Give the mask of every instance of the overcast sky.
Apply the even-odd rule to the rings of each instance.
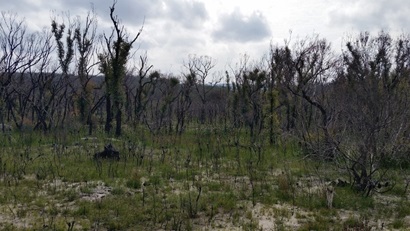
[[[218,69],[223,70],[226,66],[236,62],[242,54],[248,54],[253,59],[260,59],[264,54],[268,53],[270,44],[283,44],[284,39],[289,39],[289,31],[292,31],[292,40],[318,34],[332,42],[334,50],[341,50],[342,39],[350,35],[356,35],[361,31],[369,31],[375,34],[382,29],[388,31],[392,34],[410,33],[410,2],[406,0],[261,0],[244,1],[238,0],[233,1],[223,0],[117,0],[116,13],[126,27],[131,36],[137,33],[145,19],[144,28],[140,38],[137,42],[140,51],[147,51],[150,64],[156,69],[164,73],[170,73],[179,74],[182,69],[183,61],[188,59],[188,55],[208,55],[216,60]],[[98,18],[98,29],[110,34],[109,8],[112,4],[113,0],[0,0],[1,10],[16,12],[20,17],[24,17],[31,30],[39,30],[44,27],[50,27],[51,16],[65,12],[69,12],[71,16],[79,16],[84,18],[87,12],[94,8]]]

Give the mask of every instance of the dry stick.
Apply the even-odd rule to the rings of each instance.
[[[252,205],[254,206],[256,205],[255,198],[255,190],[254,179],[254,175],[252,170],[253,168],[252,164],[252,160],[251,160],[248,165],[249,179],[251,187],[252,195]]]
[[[201,194],[202,188],[200,185],[198,189],[198,194],[196,200],[195,209],[195,213],[197,213],[198,209],[198,202]]]
[[[74,229],[74,227],[75,221],[70,221],[72,222],[67,222],[68,227],[68,231],[73,231]]]
[[[210,216],[208,220],[210,226],[212,220],[214,216],[214,207],[212,203],[211,207],[211,211]]]
[[[406,184],[404,192],[404,196],[406,196],[408,188],[410,183],[410,179],[406,179]]]
[[[12,209],[8,204],[7,206],[13,215],[14,220],[17,216],[16,215]]]
[[[142,189],[142,206],[145,207],[145,187],[143,184]]]
[[[333,200],[335,192],[333,187],[332,186],[328,186],[327,188],[326,186],[326,195],[327,205],[329,209],[332,209],[333,205]]]
[[[153,164],[153,149],[151,149],[149,153],[149,167],[148,172],[150,173],[152,172]]]

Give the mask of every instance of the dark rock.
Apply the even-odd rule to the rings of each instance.
[[[104,151],[96,153],[95,152],[94,158],[95,160],[104,159],[120,160],[119,150],[118,152],[116,149],[111,145],[113,144],[108,144],[108,145],[104,147]]]

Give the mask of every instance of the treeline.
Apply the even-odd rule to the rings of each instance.
[[[379,170],[385,166],[403,167],[409,165],[410,141],[410,38],[407,34],[394,38],[385,31],[375,35],[364,33],[349,39],[340,53],[335,53],[326,39],[314,36],[281,45],[271,45],[267,56],[256,63],[244,55],[237,64],[222,74],[214,74],[215,60],[207,56],[190,56],[183,65],[185,72],[178,76],[163,75],[149,64],[145,54],[134,62],[130,61],[132,44],[136,41],[142,31],[133,37],[127,34],[114,13],[114,5],[109,9],[114,31],[109,35],[103,35],[101,41],[96,38],[96,18],[91,14],[83,21],[79,20],[69,25],[59,24],[56,20],[52,20],[50,29],[28,34],[24,21],[12,14],[2,12],[0,24],[0,119],[4,131],[6,123],[18,130],[31,129],[47,132],[51,130],[87,126],[90,134],[102,125],[107,133],[113,133],[112,129],[115,124],[115,134],[121,136],[123,126],[135,129],[147,128],[153,134],[170,134],[181,135],[189,128],[219,128],[239,143],[239,134],[248,134],[252,146],[274,145],[286,135],[299,143],[308,156],[322,160],[338,162],[353,178],[360,190],[369,193],[386,177]],[[100,72],[96,73],[96,66]]]

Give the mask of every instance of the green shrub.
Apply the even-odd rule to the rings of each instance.
[[[141,187],[141,183],[139,179],[128,179],[126,182],[126,187],[134,189],[140,189]]]
[[[392,228],[396,229],[400,229],[404,228],[404,220],[400,218],[397,218],[399,219],[395,219],[392,223],[392,225],[391,223]]]
[[[113,194],[111,195],[118,196],[123,195],[125,192],[125,190],[121,187],[114,187],[111,192]]]

